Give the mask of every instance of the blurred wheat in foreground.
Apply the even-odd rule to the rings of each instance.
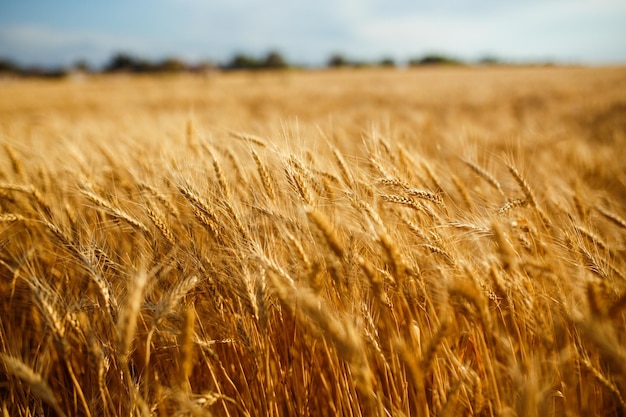
[[[623,416],[626,408],[626,149],[624,70],[593,69],[463,70],[262,75],[233,75],[207,81],[189,78],[93,79],[82,83],[6,82],[0,110],[0,406],[4,416],[71,416],[180,415],[261,416],[330,415],[363,416]]]

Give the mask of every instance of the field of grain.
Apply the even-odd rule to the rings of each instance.
[[[349,70],[148,77],[98,76],[57,81],[0,79],[0,409],[3,416],[323,416],[624,416],[626,399],[626,68],[455,68],[392,70]]]

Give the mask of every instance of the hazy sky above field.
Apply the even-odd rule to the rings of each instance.
[[[237,52],[261,56],[271,49],[277,49],[292,63],[323,64],[332,53],[339,52],[353,59],[376,59],[386,55],[401,61],[428,53],[442,53],[466,59],[476,59],[488,54],[510,60],[550,60],[597,64],[626,62],[626,0],[480,0],[474,1],[452,0],[315,0],[114,0],[102,1],[68,0],[0,0],[0,57],[8,57],[24,64],[69,64],[80,58],[97,65],[103,64],[114,52],[123,51],[151,59],[174,55],[190,61],[209,59],[223,62]]]

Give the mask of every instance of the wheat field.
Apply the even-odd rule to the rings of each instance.
[[[0,79],[0,407],[3,416],[573,416],[624,416],[626,405],[626,76],[625,68],[465,68],[311,71],[217,74],[210,76],[97,76],[56,81]]]

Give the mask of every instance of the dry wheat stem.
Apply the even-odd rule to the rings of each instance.
[[[499,182],[487,171],[478,165],[468,160],[462,159],[463,162],[482,178],[487,181],[487,183],[497,190],[502,197],[506,197]]]
[[[263,164],[258,155],[253,149],[251,153],[255,162],[257,166],[257,169],[261,178],[265,191],[270,199],[270,200],[274,201],[276,197],[276,194],[274,190],[273,180],[264,164]]]
[[[597,205],[593,207],[607,219],[623,229],[626,229],[626,220],[614,213],[601,206]]]
[[[88,199],[94,203],[99,207],[103,208],[106,212],[115,217],[126,222],[130,225],[139,230],[143,232],[149,236],[150,232],[146,226],[138,220],[121,210],[113,206],[108,202],[99,196],[94,193],[90,191],[85,189],[81,189],[80,192]]]
[[[119,339],[118,355],[125,361],[130,351],[133,339],[134,339],[137,326],[137,319],[144,295],[144,290],[148,280],[148,276],[147,272],[143,271],[134,276],[130,286],[128,298],[117,324]]]
[[[171,230],[167,224],[162,214],[158,213],[154,207],[150,207],[146,207],[146,212],[148,216],[153,223],[157,228],[162,235],[170,245],[175,246],[176,244],[173,232]]]
[[[4,353],[0,352],[0,358],[7,376],[10,375],[17,378],[29,388],[31,389],[33,393],[53,408],[56,413],[60,416],[64,416],[66,415],[63,411],[52,389],[39,373],[35,371],[29,366],[20,360]]]
[[[258,136],[247,133],[232,131],[228,133],[235,138],[250,142],[251,143],[262,147],[266,149],[267,145],[266,141],[259,137]]]
[[[340,170],[341,175],[345,185],[351,190],[355,190],[355,180],[343,156],[338,149],[332,148],[333,155],[334,155]]]
[[[344,256],[344,246],[334,228],[330,222],[323,213],[308,206],[305,211],[310,220],[313,222],[322,233],[328,246],[333,252],[337,258],[342,259]]]
[[[578,356],[578,362],[591,372],[593,376],[617,398],[621,406],[622,410],[626,410],[626,403],[621,392],[615,384],[604,376],[588,359],[582,356]]]

